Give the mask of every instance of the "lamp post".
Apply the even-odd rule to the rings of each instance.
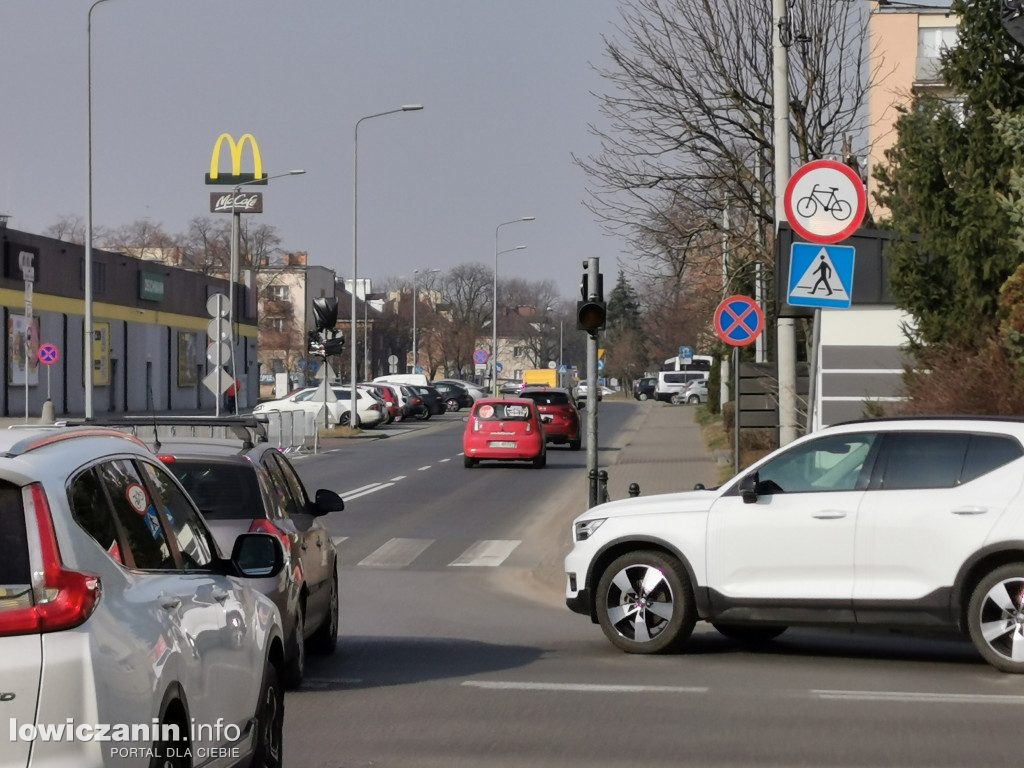
[[[241,212],[235,203],[241,187],[252,184],[263,184],[272,179],[295,175],[302,175],[307,172],[302,169],[296,169],[283,173],[254,179],[236,184],[233,191],[236,197],[232,203],[232,225],[229,272],[229,288],[228,305],[229,335],[232,387],[236,387],[235,392],[233,411],[234,416],[238,416],[238,400],[236,366],[236,346],[235,284],[238,276],[240,257],[240,228]],[[216,397],[215,415],[219,415],[220,393]]]
[[[93,306],[92,252],[93,232],[92,114],[91,71],[91,19],[93,11],[96,7],[107,0],[95,0],[88,10],[87,17],[87,194],[85,225],[84,262],[83,364],[85,405],[85,420],[93,419]]]
[[[413,293],[412,342],[412,373],[416,373],[416,369],[418,360],[417,328],[416,316],[417,318],[417,306],[418,302],[416,276],[421,271],[418,269],[413,270]],[[434,268],[426,270],[427,273],[436,273],[442,270]]]
[[[497,302],[498,296],[497,292],[498,258],[501,254],[509,251],[498,252],[499,231],[501,227],[516,223],[536,220],[534,216],[527,216],[498,224],[495,230],[495,254],[493,292],[492,341],[491,349],[492,391],[492,396],[497,397],[498,393],[497,374]],[[519,250],[526,249],[525,245],[508,250]]]
[[[406,104],[399,108],[365,116],[356,121],[354,130],[353,181],[353,236],[351,309],[350,370],[351,383],[350,402],[350,426],[359,427],[358,411],[356,406],[358,397],[357,384],[356,324],[357,312],[356,290],[358,274],[358,136],[360,124],[367,120],[401,112],[418,111],[423,109],[423,104]]]

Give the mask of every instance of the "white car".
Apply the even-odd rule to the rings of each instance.
[[[308,387],[292,393],[284,398],[262,402],[253,407],[253,413],[268,413],[274,411],[300,411],[308,413],[320,414],[325,403],[319,399],[319,387]],[[326,403],[328,412],[327,421],[329,426],[348,425],[350,418],[350,409],[351,389],[344,385],[333,385],[331,389],[337,400]],[[379,401],[365,388],[357,387],[359,421],[362,428],[373,428],[383,421],[384,413]]]
[[[284,655],[280,614],[272,602],[249,585],[253,579],[274,578],[286,565],[281,541],[265,533],[245,533],[235,540],[231,559],[223,557],[195,505],[156,457],[135,438],[115,430],[93,426],[10,429],[0,432],[0,691],[8,741],[0,755],[3,766],[40,765],[134,767],[186,764],[171,755],[224,756],[219,764],[281,765],[284,697],[280,679]]]
[[[794,625],[830,625],[952,631],[967,634],[986,661],[1005,672],[1024,672],[1024,419],[953,418],[879,419],[833,426],[804,437],[770,454],[718,489],[633,498],[596,505],[572,523],[573,546],[565,561],[568,607],[591,618],[615,646],[632,653],[659,653],[682,647],[698,620],[708,621],[725,636],[745,641],[767,641]]]

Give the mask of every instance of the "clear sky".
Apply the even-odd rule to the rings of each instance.
[[[365,120],[358,132],[358,253],[360,278],[410,277],[413,269],[442,268],[475,261],[493,267],[497,224],[531,215],[537,221],[500,228],[499,250],[526,244],[527,250],[501,257],[500,276],[553,280],[567,298],[576,296],[583,260],[596,255],[613,282],[622,241],[607,235],[585,206],[587,179],[570,156],[594,154],[598,146],[587,125],[601,120],[594,95],[606,86],[593,67],[605,63],[602,37],[618,19],[618,0],[104,0],[92,13],[93,202],[95,226],[117,227],[149,216],[171,234],[184,232],[191,217],[209,215],[209,187],[204,182],[214,142],[221,133],[256,136],[267,174],[303,168],[307,175],[274,180],[265,189],[262,222],[276,227],[287,250],[309,252],[310,263],[331,267],[346,279],[352,272],[355,124],[361,117],[419,102],[425,110]],[[0,15],[4,41],[3,118],[0,122],[0,212],[11,215],[11,228],[40,233],[62,215],[85,216],[87,152],[87,15],[93,0],[3,0]]]

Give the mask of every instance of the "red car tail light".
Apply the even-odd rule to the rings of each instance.
[[[250,533],[263,533],[275,536],[281,541],[286,555],[291,551],[291,544],[288,535],[274,524],[272,521],[261,518],[253,520],[249,530]]]
[[[58,631],[75,627],[86,621],[93,611],[101,595],[101,586],[99,577],[65,568],[61,559],[48,503],[41,484],[34,483],[23,490],[23,502],[32,520],[25,520],[30,526],[33,521],[36,527],[27,531],[31,549],[32,566],[31,605],[0,611],[0,636],[6,636]]]

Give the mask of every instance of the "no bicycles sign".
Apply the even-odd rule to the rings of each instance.
[[[785,196],[785,210],[789,222],[796,233],[811,243],[832,244],[848,238],[859,226],[865,215],[867,203],[864,185],[855,171],[844,163],[828,160],[817,160],[804,165],[795,172],[787,185]]]

